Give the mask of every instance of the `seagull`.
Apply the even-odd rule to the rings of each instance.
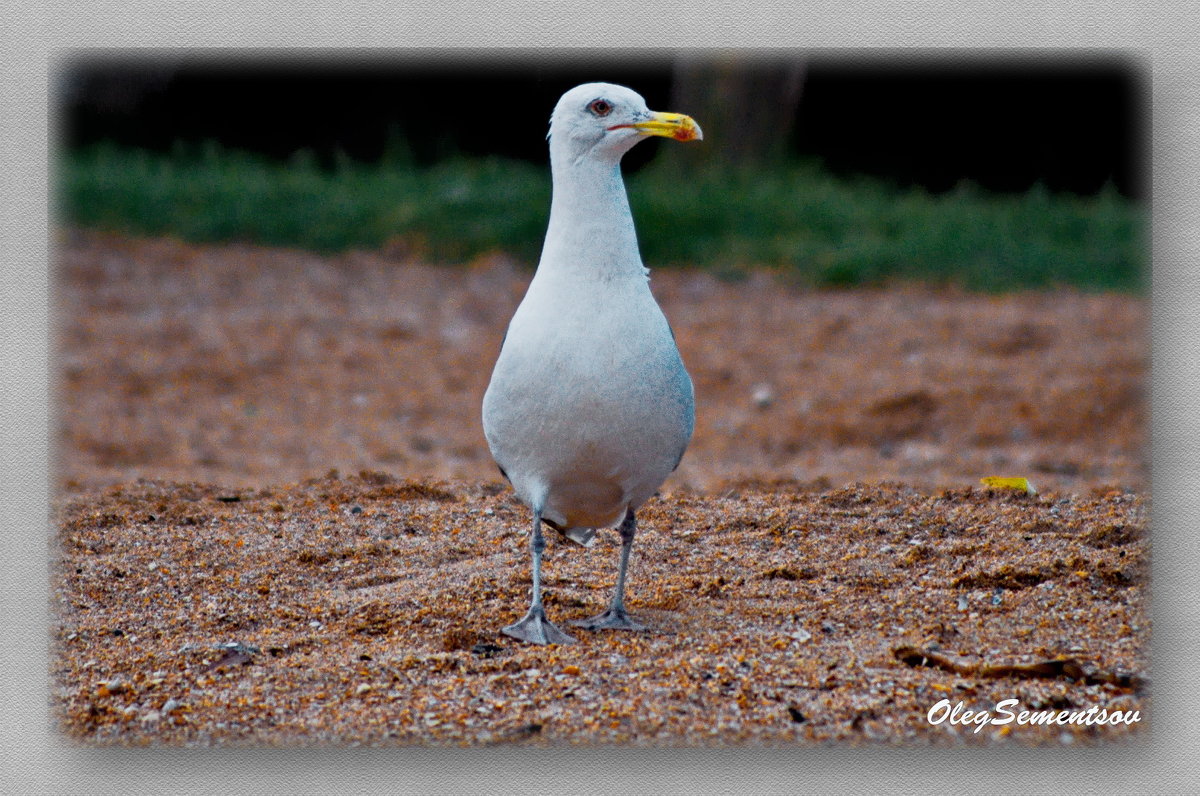
[[[568,644],[576,640],[547,619],[541,595],[542,523],[575,542],[590,547],[597,529],[616,527],[622,540],[617,580],[608,609],[596,616],[573,623],[587,629],[646,629],[626,614],[624,594],[629,558],[637,527],[635,513],[680,463],[694,427],[694,391],[668,323],[649,288],[649,272],[642,262],[620,167],[621,157],[638,142],[653,135],[688,141],[702,139],[702,129],[688,115],[650,111],[643,97],[629,88],[607,83],[587,83],[564,93],[553,111],[548,134],[552,176],[552,201],[546,237],[537,270],[508,327],[481,409],[486,440],[500,471],[532,513],[532,597],[526,616],[501,630],[513,638],[536,644]]]

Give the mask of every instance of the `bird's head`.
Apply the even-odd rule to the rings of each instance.
[[[682,114],[650,111],[642,97],[629,88],[607,83],[589,83],[572,88],[561,97],[552,114],[549,135],[552,148],[564,147],[571,161],[586,157],[615,162],[638,141],[650,136],[661,136],[683,141],[702,140],[702,130],[691,117]]]

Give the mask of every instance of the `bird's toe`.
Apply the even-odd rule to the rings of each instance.
[[[516,639],[540,645],[551,644],[568,644],[573,643],[577,640],[568,634],[561,630],[547,619],[543,610],[532,608],[522,619],[515,623],[502,628],[503,633]]]
[[[646,626],[633,620],[623,609],[614,610],[610,608],[595,616],[581,620],[575,620],[571,623],[588,630],[621,629],[625,630],[642,631],[647,630]]]

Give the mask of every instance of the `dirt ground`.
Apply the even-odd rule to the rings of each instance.
[[[456,268],[421,265],[404,246],[332,257],[248,246],[208,246],[72,231],[61,234],[56,290],[59,549],[55,561],[55,711],[68,737],[94,743],[611,743],[657,745],[833,741],[938,744],[1096,744],[1144,733],[1148,706],[1148,305],[1140,298],[1061,291],[995,296],[911,287],[834,292],[803,290],[766,271],[732,284],[698,273],[655,271],[651,284],[672,323],[697,391],[697,433],[679,469],[643,511],[631,572],[629,610],[652,628],[646,634],[577,632],[577,645],[543,648],[521,645],[497,632],[525,611],[529,581],[526,514],[500,479],[483,441],[478,406],[506,325],[530,275],[499,254]],[[564,622],[600,611],[615,580],[617,536],[606,532],[591,551],[550,539],[545,570],[550,618]],[[1023,710],[1140,710],[1142,722],[1118,725],[932,725],[926,714],[942,698],[978,712],[1013,697]],[[1027,476],[1039,494],[986,490],[980,477]]]

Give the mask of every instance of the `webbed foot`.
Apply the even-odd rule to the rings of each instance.
[[[527,642],[541,645],[550,644],[567,644],[574,643],[576,639],[558,628],[547,619],[543,608],[539,605],[531,608],[521,620],[502,629],[503,633],[511,637]]]
[[[640,631],[647,630],[647,627],[631,619],[622,607],[615,609],[610,607],[603,612],[595,616],[581,620],[575,620],[571,623],[588,630],[617,629]]]

